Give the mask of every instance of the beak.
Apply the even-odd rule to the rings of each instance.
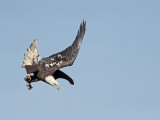
[[[59,85],[58,87],[57,85],[56,87],[59,92],[60,88]]]

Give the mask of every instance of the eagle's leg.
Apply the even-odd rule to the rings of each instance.
[[[30,74],[26,74],[28,75],[24,78],[25,80],[25,81],[29,83],[29,82],[31,79],[31,78]]]
[[[27,87],[29,87],[28,90],[31,90],[33,87],[31,83],[27,84]]]
[[[31,80],[28,82],[27,87],[30,87],[27,89],[31,90],[33,87],[31,83],[33,82],[37,82],[38,80],[39,79],[35,79],[34,76],[31,76]]]
[[[29,75],[28,73],[26,77],[31,80],[31,78],[30,73]]]
[[[31,84],[31,78],[30,74],[26,74],[28,75],[24,78],[27,83],[28,83],[27,86],[28,87],[30,87],[27,89],[31,90],[33,87]]]

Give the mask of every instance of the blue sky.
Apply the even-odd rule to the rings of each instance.
[[[0,53],[1,57],[0,68],[1,75],[0,98],[0,120],[36,120],[52,119],[63,120],[108,120],[159,120],[160,118],[160,61],[160,1],[156,0],[114,0],[110,1],[104,0],[91,0],[67,0],[69,1],[61,0],[57,1],[53,0],[13,0],[0,0]],[[80,25],[83,19],[87,21],[87,28],[83,43],[78,56],[73,66],[61,69],[73,78],[75,85],[73,86],[63,79],[58,80],[61,88],[59,92],[53,87],[41,82],[33,83],[34,88],[30,91],[27,90],[26,83],[23,78],[26,76],[26,72],[21,67],[26,49],[34,39],[38,39],[39,50],[41,57],[46,57],[52,54],[63,50],[70,45],[74,40]]]

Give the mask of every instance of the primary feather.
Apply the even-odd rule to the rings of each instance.
[[[27,48],[28,54],[25,53],[24,56],[24,61],[22,65],[23,69],[24,68],[27,66],[32,66],[34,64],[38,64],[38,63],[40,60],[40,56],[38,52],[38,49],[37,40],[34,40],[32,44],[31,43],[30,48]]]

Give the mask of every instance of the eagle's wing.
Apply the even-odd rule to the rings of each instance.
[[[28,74],[34,72],[36,72],[38,69],[38,64],[40,60],[40,56],[38,52],[38,47],[37,40],[34,40],[32,44],[31,43],[30,48],[27,48],[28,54],[25,53],[24,56],[24,60],[22,66],[22,68],[25,68]]]
[[[58,53],[50,56],[46,58],[44,58],[41,60],[45,63],[45,67],[47,68],[47,70],[51,72],[51,71],[53,72],[63,67],[70,66],[73,64],[76,58],[80,48],[85,32],[86,28],[86,22],[84,21],[83,20],[82,24],[81,24],[78,32],[74,42],[73,43],[73,44],[61,52]]]
[[[74,81],[71,79],[73,78],[71,78],[66,74],[60,70],[56,70],[58,71],[55,71],[53,76],[54,76],[55,79],[62,78],[67,80],[71,83],[70,84],[74,85]]]

